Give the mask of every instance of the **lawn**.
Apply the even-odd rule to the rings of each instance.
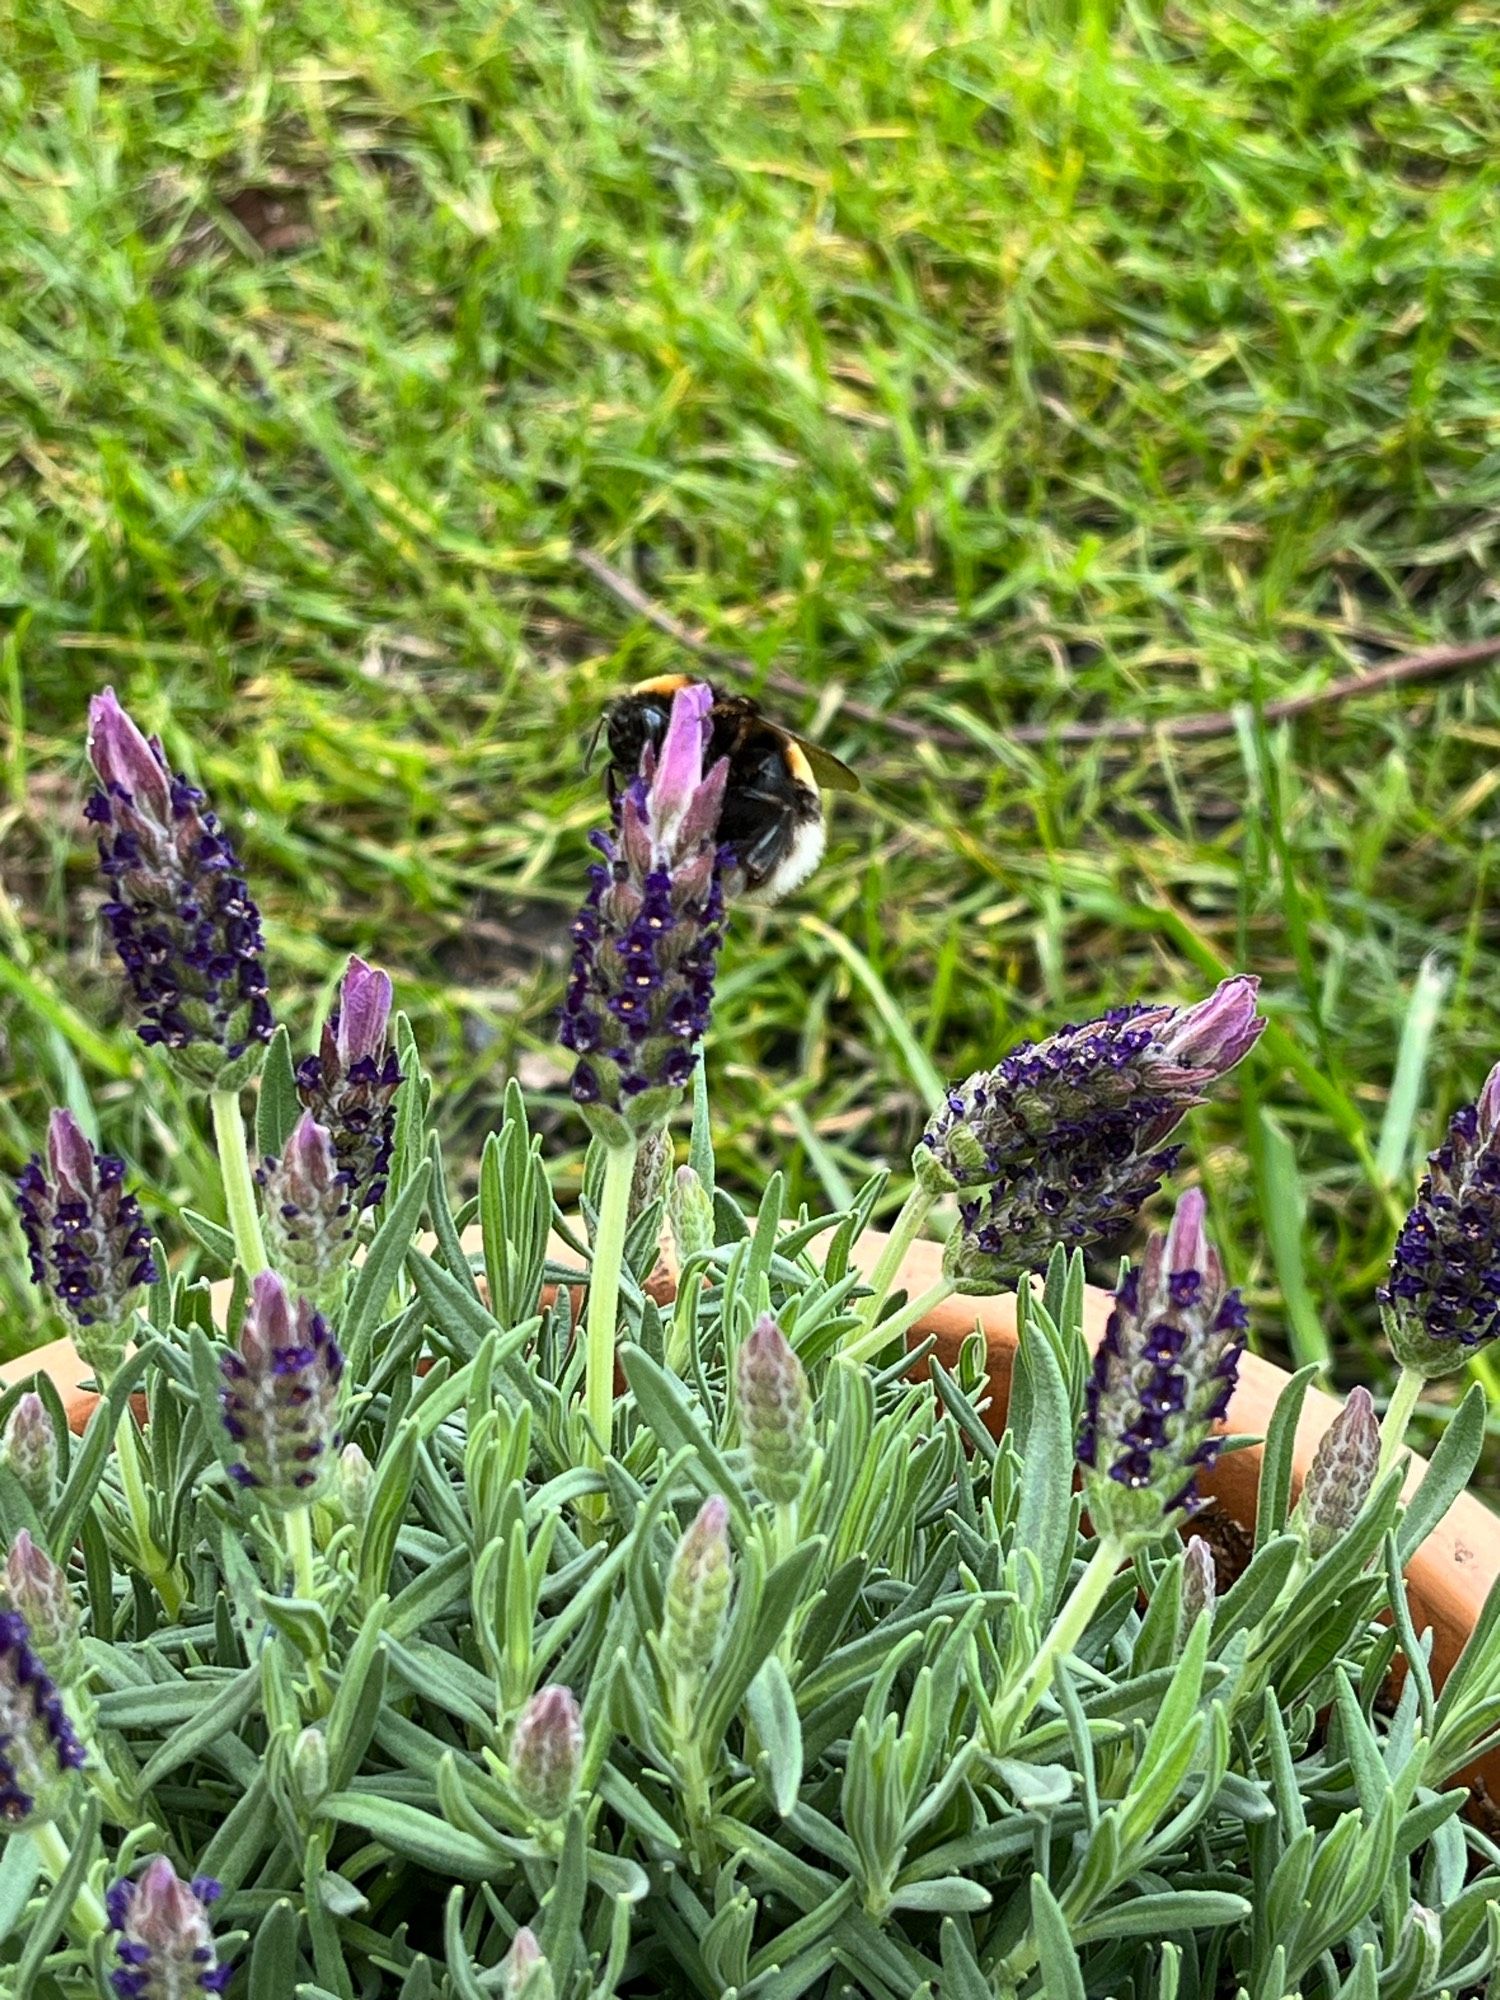
[[[683,649],[601,583],[591,551],[748,674],[780,714],[860,767],[864,792],[837,804],[829,862],[808,891],[734,931],[709,1060],[726,1172],[751,1189],[785,1163],[797,1202],[839,1204],[874,1163],[902,1171],[934,1073],[964,1073],[1024,1035],[1130,997],[1196,997],[1225,966],[1259,972],[1276,1028],[1191,1137],[1265,1350],[1325,1361],[1334,1382],[1385,1378],[1370,1301],[1421,1154],[1500,1051],[1490,841],[1500,813],[1496,668],[1392,687],[1275,722],[1263,709],[1430,646],[1500,634],[1490,556],[1500,514],[1500,23],[1481,5],[985,5],[963,0],[215,5],[198,0],[57,1],[16,11],[5,34],[0,342],[1,1166],[31,1150],[49,1100],[84,1100],[164,1209],[211,1201],[205,1137],[122,1029],[80,809],[85,698],[111,680],[237,828],[268,921],[278,1008],[305,1033],[350,947],[389,965],[444,1086],[444,1120],[473,1158],[514,1071],[551,1108],[559,1189],[576,1186],[580,1139],[551,1032],[599,788],[582,755],[602,702],[634,676],[684,665]],[[43,1337],[10,1217],[0,1227],[4,1345]],[[1184,719],[1233,708],[1218,734],[1174,737]]]

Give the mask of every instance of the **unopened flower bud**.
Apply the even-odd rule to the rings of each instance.
[[[329,1761],[326,1736],[320,1728],[310,1726],[302,1730],[293,1747],[290,1762],[292,1787],[298,1802],[305,1810],[314,1811],[329,1789]]]
[[[34,1155],[17,1179],[17,1204],[29,1250],[31,1276],[40,1289],[52,1295],[72,1325],[76,1345],[89,1367],[108,1380],[122,1360],[137,1291],[157,1278],[150,1237],[135,1196],[124,1189],[124,1161],[96,1153],[71,1112],[55,1109],[49,1122],[46,1158]]]
[[[18,1399],[7,1421],[0,1445],[0,1462],[8,1468],[23,1489],[39,1517],[46,1519],[55,1504],[58,1491],[57,1468],[57,1438],[55,1428],[40,1395],[29,1390]]]
[[[1380,1457],[1380,1431],[1369,1390],[1357,1385],[1317,1446],[1305,1480],[1297,1514],[1310,1556],[1315,1560],[1328,1553],[1356,1521],[1374,1483]]]
[[[1245,1339],[1247,1316],[1237,1292],[1227,1286],[1219,1258],[1205,1235],[1203,1195],[1194,1189],[1182,1197],[1167,1235],[1152,1236],[1142,1261],[1121,1283],[1087,1389],[1077,1457],[1084,1470],[1085,1503],[1097,1531],[1129,1541],[1155,1538],[1174,1514],[1195,1507],[1197,1470],[1211,1464],[1221,1445],[1211,1428],[1227,1412]]]
[[[396,1095],[403,1075],[388,1033],[393,991],[389,975],[352,956],[341,983],[339,1004],[323,1027],[318,1054],[305,1059],[296,1070],[300,1102],[331,1135],[334,1151],[355,1215],[379,1204],[384,1196],[394,1141]]]
[[[732,1587],[731,1554],[727,1528],[729,1507],[723,1498],[716,1495],[706,1500],[677,1546],[666,1582],[661,1652],[668,1669],[682,1677],[698,1678],[711,1666],[721,1643]]]
[[[1460,1108],[1451,1121],[1446,1141],[1430,1155],[1418,1197],[1397,1237],[1387,1282],[1378,1293],[1392,1350],[1402,1366],[1430,1379],[1460,1368],[1474,1352],[1500,1337],[1500,1066],[1494,1066],[1476,1103]]]
[[[694,683],[676,691],[659,752],[646,743],[639,775],[616,797],[614,831],[593,837],[602,859],[590,869],[591,889],[572,927],[575,952],[558,1038],[577,1058],[571,1091],[597,1137],[618,1145],[664,1124],[692,1077],[699,1043],[707,1027],[723,930],[724,895],[717,829],[729,769],[723,757],[705,774],[703,766],[711,735],[712,691]]]
[[[187,2000],[193,1993],[220,1994],[227,1989],[233,1969],[219,1964],[208,1908],[221,1892],[218,1882],[201,1875],[188,1884],[180,1879],[165,1856],[156,1856],[137,1880],[117,1880],[105,1898],[109,1925],[114,1934],[118,1968],[110,1976],[110,1985],[118,2000]]]
[[[637,1148],[627,1214],[631,1225],[651,1204],[666,1196],[672,1169],[673,1145],[669,1130],[663,1125],[644,1135]]]
[[[1217,1602],[1217,1574],[1215,1560],[1208,1542],[1200,1536],[1193,1536],[1187,1541],[1180,1591],[1179,1648],[1185,1644],[1199,1618],[1205,1616],[1212,1622]]]
[[[339,1166],[330,1132],[305,1112],[291,1131],[279,1160],[267,1160],[258,1176],[263,1190],[267,1248],[273,1265],[303,1294],[320,1303],[334,1291],[354,1247],[356,1218],[347,1173]]]
[[[577,1793],[583,1754],[583,1728],[577,1702],[568,1687],[553,1684],[542,1689],[528,1701],[515,1726],[510,1745],[510,1771],[515,1790],[526,1810],[537,1820],[552,1821],[563,1818]]]
[[[85,1763],[84,1749],[51,1676],[32,1644],[26,1620],[17,1610],[0,1612],[0,1828],[10,1831],[54,1818],[65,1804],[75,1774]]]
[[[5,1562],[5,1593],[13,1610],[25,1619],[32,1646],[54,1680],[69,1688],[81,1681],[83,1665],[80,1641],[80,1614],[64,1572],[23,1528],[13,1539]]]
[[[555,2000],[555,1986],[550,1967],[533,1932],[524,1925],[517,1933],[508,1952],[500,1965],[499,2000]]]
[[[265,1271],[255,1278],[237,1350],[223,1357],[221,1402],[224,1426],[242,1454],[230,1471],[237,1482],[274,1510],[290,1511],[316,1500],[333,1475],[342,1400],[343,1356],[327,1324],[306,1299],[292,1301],[281,1278]]]
[[[144,1043],[161,1047],[182,1078],[202,1088],[236,1089],[258,1071],[273,1030],[264,968],[261,923],[232,846],[200,792],[169,770],[159,741],[146,739],[108,688],[90,703],[88,752],[100,783],[86,810],[98,834],[101,869],[115,892],[102,911],[126,975]]]
[[[813,1452],[811,1400],[804,1368],[773,1317],[763,1315],[745,1341],[738,1356],[737,1377],[740,1422],[755,1484],[762,1495],[775,1505],[788,1505],[799,1498]]]
[[[714,1248],[716,1231],[712,1198],[699,1175],[691,1166],[684,1165],[677,1170],[668,1193],[668,1217],[680,1269],[692,1258],[704,1255]]]
[[[374,1470],[366,1454],[357,1443],[351,1442],[344,1447],[338,1462],[338,1485],[339,1497],[345,1517],[356,1530],[362,1532],[367,1519],[373,1490]]]

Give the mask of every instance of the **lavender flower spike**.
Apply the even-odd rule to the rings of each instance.
[[[665,1123],[693,1072],[698,1044],[708,1024],[725,905],[716,835],[728,771],[726,759],[703,772],[712,697],[709,688],[695,684],[677,691],[659,756],[647,745],[639,775],[616,800],[614,833],[593,836],[603,858],[590,869],[590,891],[573,926],[574,962],[561,1018],[560,1041],[578,1057],[571,1090],[594,1131],[609,1144],[623,1145]]]
[[[267,1247],[274,1267],[284,1273],[305,1296],[323,1304],[335,1293],[354,1246],[355,1217],[348,1172],[340,1167],[331,1133],[305,1111],[288,1137],[280,1160],[267,1159],[258,1176],[262,1190]]]
[[[509,1762],[515,1791],[532,1818],[549,1823],[564,1817],[578,1790],[584,1742],[580,1711],[573,1693],[563,1685],[550,1685],[533,1695],[518,1719],[511,1739]]]
[[[534,1933],[529,1927],[523,1926],[518,1930],[506,1955],[499,1967],[500,1979],[499,2000],[555,2000],[555,1985],[549,1964]]]
[[[325,1320],[305,1298],[293,1301],[279,1275],[265,1271],[255,1278],[237,1350],[223,1357],[222,1422],[241,1454],[230,1470],[235,1480],[273,1510],[290,1513],[318,1499],[336,1474],[344,1365],[342,1354]]]
[[[1238,1293],[1226,1286],[1219,1258],[1205,1236],[1203,1195],[1194,1189],[1182,1197],[1168,1233],[1151,1237],[1141,1264],[1123,1279],[1087,1388],[1077,1456],[1084,1473],[1085,1504],[1098,1533],[1130,1544],[1156,1539],[1173,1518],[1196,1510],[1196,1474],[1216,1457],[1220,1442],[1211,1429],[1229,1408],[1248,1321]]]
[[[1010,1180],[1021,1163],[1037,1157],[1085,1158],[1149,1127],[1158,1145],[1215,1080],[1241,1061],[1265,1026],[1256,1009],[1257,981],[1245,975],[1227,979],[1203,1001],[1189,1007],[1135,1005],[1116,1009],[1089,1024],[1066,1027],[1040,1043],[1024,1043],[992,1070],[977,1073],[951,1092],[943,1109],[929,1125],[912,1163],[920,1182],[934,1193]]]
[[[257,1072],[272,1033],[259,913],[249,895],[235,851],[200,792],[169,770],[160,743],[144,737],[110,688],[90,703],[89,755],[100,784],[86,810],[97,831],[102,870],[114,892],[102,911],[127,977],[143,1043],[161,1047],[184,1079],[204,1089],[235,1090]]]
[[[233,1969],[219,1964],[207,1907],[221,1894],[219,1884],[209,1877],[195,1877],[190,1884],[182,1881],[164,1855],[151,1860],[138,1880],[118,1880],[109,1891],[105,1904],[119,1967],[109,1977],[116,2000],[187,2000],[192,1993],[221,1994],[227,1989]]]
[[[737,1363],[737,1399],[741,1429],[756,1486],[767,1501],[778,1506],[790,1505],[800,1497],[814,1452],[811,1399],[805,1370],[774,1317],[762,1315],[740,1348]]]
[[[300,1102],[331,1135],[339,1171],[344,1174],[354,1214],[378,1205],[384,1196],[394,1137],[396,1092],[403,1078],[399,1060],[388,1039],[393,985],[388,974],[353,956],[341,981],[339,1005],[324,1025],[318,1054],[304,1059],[296,1072]]]
[[[17,1179],[17,1205],[28,1246],[32,1279],[43,1291],[50,1292],[72,1325],[79,1350],[90,1367],[107,1378],[122,1360],[136,1290],[157,1280],[150,1236],[135,1197],[124,1190],[124,1161],[95,1152],[71,1113],[58,1109],[50,1117],[45,1161],[34,1155]]]
[[[1388,1278],[1378,1294],[1392,1351],[1403,1367],[1426,1379],[1459,1369],[1473,1352],[1500,1337],[1500,1066],[1491,1071],[1476,1103],[1461,1108],[1453,1117],[1444,1143],[1430,1155],[1417,1198],[1397,1238]]]
[[[53,1818],[65,1802],[71,1774],[84,1766],[86,1754],[54,1684],[32,1645],[27,1621],[18,1611],[0,1611],[0,1828],[10,1831]]]
[[[56,1429],[40,1396],[31,1390],[20,1396],[9,1417],[0,1444],[0,1462],[14,1475],[40,1517],[46,1518],[55,1503],[58,1494]]]
[[[988,1294],[1013,1288],[1022,1276],[1044,1268],[1056,1244],[1071,1250],[1123,1232],[1176,1163],[1181,1148],[1160,1143],[1177,1124],[1179,1114],[1168,1112],[1141,1125],[1128,1113],[1106,1115],[1058,1140],[1035,1157],[1020,1161],[988,1189],[976,1190],[959,1204],[959,1227],[952,1231],[944,1248],[944,1274],[961,1293]]]
[[[63,1571],[34,1541],[27,1530],[18,1530],[7,1553],[4,1569],[4,1588],[11,1608],[25,1619],[32,1646],[53,1679],[66,1687],[75,1687],[82,1677],[84,1665],[80,1643],[81,1623],[79,1611]]]

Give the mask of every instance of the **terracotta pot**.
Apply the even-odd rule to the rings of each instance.
[[[1500,1572],[1500,1520],[1476,1496],[1461,1494],[1413,1558],[1406,1572],[1416,1630],[1432,1627],[1434,1680],[1440,1688],[1477,1620],[1490,1587]],[[996,1435],[1003,1429],[1015,1346],[1015,1300],[1009,1296],[951,1299],[929,1314],[910,1335],[913,1342],[933,1335],[938,1359],[952,1367],[964,1341],[978,1324],[987,1339],[990,1400],[985,1422]],[[0,1388],[44,1372],[55,1382],[74,1429],[81,1430],[98,1398],[82,1385],[88,1374],[70,1342],[60,1340],[0,1369]],[[1283,1370],[1254,1355],[1245,1356],[1225,1428],[1235,1433],[1263,1435],[1287,1378]],[[1206,1490],[1246,1529],[1253,1528],[1261,1451],[1253,1446],[1222,1457],[1205,1482]],[[1318,1443],[1341,1406],[1335,1397],[1310,1389],[1305,1400],[1294,1448],[1294,1492],[1300,1485]],[[931,1287],[940,1275],[941,1245],[920,1240],[904,1260],[900,1282],[911,1297]],[[1085,1296],[1085,1331],[1091,1347],[1102,1337],[1110,1305],[1109,1294],[1091,1286]],[[888,1239],[880,1232],[869,1232],[855,1249],[855,1263],[864,1272],[872,1271]],[[1500,1798],[1499,1751],[1477,1767],[1492,1796]],[[674,1295],[671,1273],[662,1270],[647,1286],[662,1303]],[[1406,1487],[1413,1491],[1426,1466],[1414,1455]],[[559,1262],[573,1262],[573,1253],[560,1243],[554,1249]],[[574,1292],[575,1314],[582,1293]]]

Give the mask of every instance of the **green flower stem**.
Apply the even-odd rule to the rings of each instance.
[[[927,1314],[955,1294],[957,1286],[944,1276],[926,1291],[877,1324],[856,1333],[841,1351],[843,1360],[856,1363],[868,1361],[898,1339]]]
[[[116,1427],[115,1440],[121,1484],[131,1523],[140,1568],[157,1593],[170,1619],[179,1618],[184,1598],[174,1567],[157,1545],[151,1533],[149,1499],[134,1417],[128,1403]]]
[[[860,1305],[860,1325],[863,1333],[874,1327],[908,1251],[920,1235],[937,1197],[918,1184],[913,1187],[896,1219],[887,1243],[870,1278],[871,1296]]]
[[[584,1445],[584,1463],[597,1468],[608,1454],[613,1434],[615,1360],[620,1283],[638,1143],[607,1149],[588,1291],[586,1326],[585,1412],[588,1433]]]
[[[1394,1464],[1404,1444],[1406,1432],[1426,1379],[1408,1367],[1403,1367],[1389,1401],[1380,1429],[1380,1454],[1376,1479],[1383,1476]]]
[[[238,1261],[249,1279],[268,1269],[238,1092],[215,1090],[210,1095],[211,1110],[230,1225]]]
[[[73,1858],[70,1844],[55,1821],[50,1820],[27,1829],[48,1879],[54,1883],[66,1872]],[[72,1907],[72,1921],[80,1943],[88,1944],[107,1929],[106,1913],[100,1899],[88,1885],[84,1884],[77,1893]]]
[[[1014,1741],[1050,1684],[1056,1662],[1074,1651],[1118,1572],[1129,1557],[1124,1543],[1110,1537],[1100,1541],[1094,1554],[1043,1641],[1025,1679],[1002,1705],[997,1721],[1003,1747]]]
[[[293,1572],[295,1589],[298,1597],[311,1602],[317,1602],[311,1508],[300,1507],[286,1513],[284,1517],[287,1548]]]

